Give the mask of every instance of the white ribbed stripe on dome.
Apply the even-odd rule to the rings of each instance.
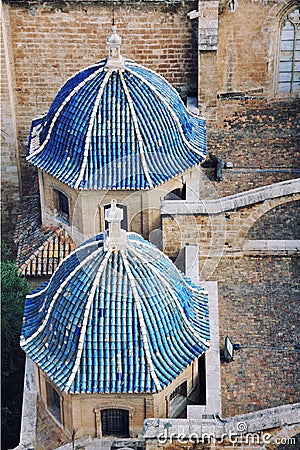
[[[143,142],[141,134],[139,128],[137,117],[132,99],[124,79],[122,72],[121,71],[119,72],[120,76],[120,77],[130,109],[134,125],[135,130],[137,135],[140,154],[142,165],[145,175],[146,178],[150,186],[150,188],[153,188],[153,184],[149,173],[149,168],[147,164],[144,152],[143,146]]]
[[[130,64],[133,66],[141,68],[148,72],[149,72],[161,79],[165,84],[167,84],[178,97],[179,100],[187,111],[189,115],[198,119],[206,120],[206,118],[198,115],[187,109],[178,93],[172,84],[165,78],[160,74],[149,68],[137,63],[130,61]],[[128,67],[125,68],[128,69]]]
[[[91,290],[89,294],[87,302],[85,308],[82,326],[80,335],[79,340],[77,353],[74,365],[70,376],[66,385],[64,389],[65,392],[68,392],[73,382],[79,367],[81,359],[88,320],[90,313],[91,305],[93,301],[97,287],[99,286],[101,276],[107,264],[109,257],[111,256],[112,250],[108,250],[106,254],[104,259],[101,264],[93,282]]]
[[[95,102],[90,118],[87,134],[85,139],[84,154],[79,175],[74,187],[77,190],[83,178],[87,163],[88,157],[91,138],[92,131],[94,124],[96,115],[103,93],[105,87],[110,77],[114,70],[108,70],[99,89]]]
[[[196,292],[201,295],[203,296],[207,296],[208,294],[208,292],[207,291],[203,289],[203,291],[201,292],[196,288],[193,287],[188,284],[188,283],[182,275],[182,274],[175,264],[171,261],[167,255],[163,254],[164,257],[170,261],[177,273],[182,279],[182,280],[186,286],[194,292]],[[150,248],[157,253],[160,257],[162,254],[162,252],[156,247],[154,246]],[[148,248],[149,248],[149,244],[147,242],[146,244],[143,242],[138,241],[138,245],[140,246],[144,246]],[[138,234],[131,232],[130,234],[139,236]],[[139,250],[138,249],[134,251],[136,252]],[[132,249],[132,246],[129,247]]]
[[[61,112],[66,105],[72,98],[83,86],[94,78],[100,73],[104,71],[104,67],[102,67],[94,72],[75,87],[68,95],[60,106],[55,114],[50,126],[48,133],[42,145],[35,151],[30,154],[29,155],[27,159],[31,160],[30,159],[31,156],[34,156],[41,152],[44,148],[50,139],[51,134],[54,126]]]
[[[96,253],[104,250],[103,249],[102,246],[100,249],[98,248],[87,257],[81,261],[79,265],[71,272],[65,280],[60,286],[53,298],[50,304],[45,318],[43,322],[40,326],[29,338],[25,340],[21,340],[21,345],[24,345],[28,343],[34,339],[45,327],[47,323],[56,300],[61,293],[65,286],[84,265],[92,259],[93,259]]]
[[[50,285],[53,277],[55,276],[61,265],[65,263],[66,259],[67,260],[79,250],[84,249],[93,245],[95,245],[96,241],[93,241],[81,246],[82,247],[78,247],[75,249],[64,258],[58,265],[51,277],[47,285],[44,289],[39,291],[35,293],[26,295],[26,298],[32,298],[36,297],[40,295],[46,291]]]
[[[177,116],[174,112],[172,108],[169,104],[164,98],[157,90],[154,86],[141,75],[131,70],[130,68],[126,67],[126,71],[127,71],[133,75],[138,78],[150,88],[159,98],[169,111],[178,127],[180,133],[184,142],[188,147],[191,150],[195,153],[203,157],[204,156],[203,152],[198,151],[198,150],[191,145],[186,138],[182,129],[181,124]]]
[[[141,299],[139,294],[135,285],[135,279],[130,269],[126,254],[124,250],[120,250],[121,256],[122,254],[124,264],[130,283],[133,292],[135,303],[137,310],[139,322],[141,328],[143,344],[147,362],[148,363],[151,375],[154,382],[158,391],[162,390],[160,383],[156,374],[153,362],[151,357],[148,340],[147,339],[147,330],[141,306]]]
[[[130,246],[130,251],[132,251],[135,255],[139,259],[152,270],[165,286],[172,297],[181,313],[182,316],[186,324],[194,336],[202,342],[205,346],[209,347],[210,346],[210,342],[202,338],[193,328],[187,318],[180,303],[174,294],[172,287],[160,274],[156,268],[148,261],[139,254],[131,247]]]

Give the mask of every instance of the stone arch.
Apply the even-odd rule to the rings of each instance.
[[[297,225],[300,219],[299,212],[300,201],[294,200],[296,201],[286,202],[273,208],[265,213],[258,219],[256,221],[248,231],[246,238],[248,240],[292,240],[299,239],[299,229]]]
[[[237,236],[237,242],[242,245],[247,236],[248,233],[251,227],[255,224],[257,220],[269,211],[280,205],[298,200],[300,200],[300,194],[293,194],[291,195],[285,196],[267,200],[253,207],[251,212],[245,220]]]

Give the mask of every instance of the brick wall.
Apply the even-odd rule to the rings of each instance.
[[[246,237],[248,239],[299,239],[300,208],[300,201],[278,206],[261,217],[249,231]]]
[[[202,55],[203,70],[199,75],[199,87],[218,110],[218,120],[208,121],[208,151],[234,163],[233,171],[224,170],[224,182],[215,184],[213,171],[206,168],[205,173],[221,197],[245,190],[299,176],[297,159],[299,155],[299,107],[297,102],[283,102],[267,103],[266,97],[274,69],[273,61],[275,52],[274,44],[278,25],[275,16],[281,6],[243,0],[233,14],[226,5],[219,16],[218,52],[212,52],[217,58],[213,65],[207,52]],[[21,0],[17,2],[6,1],[4,7],[10,32],[11,58],[10,67],[16,80],[14,90],[16,115],[15,120],[17,139],[20,150],[24,192],[27,186],[33,167],[25,162],[25,152],[31,120],[39,114],[47,111],[59,88],[77,71],[104,57],[107,53],[105,42],[112,16],[112,1],[76,2],[44,2],[38,1],[30,3]],[[125,55],[157,71],[180,89],[183,96],[196,92],[197,78],[197,19],[189,20],[186,13],[198,7],[198,1],[139,2],[133,1],[115,2],[115,19],[123,39],[122,50]],[[225,96],[236,90],[243,92],[241,99],[229,99]],[[10,161],[8,170],[16,171],[17,162]],[[7,184],[7,199],[14,190]],[[214,94],[225,94],[215,102]],[[208,87],[214,87],[213,97]],[[209,67],[214,67],[213,73],[209,73]],[[264,67],[258,68],[263,60]]]
[[[235,169],[223,170],[223,182],[216,182],[214,176],[214,169],[204,169],[203,171],[206,176],[209,183],[214,189],[216,194],[221,198],[227,196],[237,194],[241,192],[269,185],[283,181],[299,178],[300,172],[291,170],[281,169],[276,170],[268,169]],[[209,198],[209,192],[202,191],[202,199]]]
[[[56,423],[52,420],[47,411],[44,404],[38,396],[37,411],[37,416],[36,431],[37,429],[35,444],[35,450],[52,450],[70,442],[71,440]]]
[[[203,169],[205,174],[211,182],[220,196],[232,195],[242,191],[270,184],[288,179],[300,177],[300,154],[299,141],[300,119],[300,106],[299,101],[281,102],[247,102],[241,107],[239,112],[231,112],[227,117],[223,117],[221,125],[218,129],[210,122],[208,126],[208,134],[207,141],[208,151],[216,155],[225,161],[233,162],[233,169],[223,171],[223,182],[218,183],[214,181],[214,169]]]
[[[221,368],[223,416],[229,416],[265,408],[299,401],[299,354],[294,351],[293,347],[299,338],[299,260],[289,257],[272,257],[268,258],[250,257],[230,260],[223,258],[219,264],[213,278],[218,281],[219,299],[220,341],[224,344],[225,335],[229,335],[233,342],[246,346],[269,347],[254,349],[241,349],[236,355],[233,362],[228,364],[224,363]],[[289,348],[291,351],[279,351],[278,348]]]

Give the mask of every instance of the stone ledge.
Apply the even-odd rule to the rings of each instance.
[[[300,240],[246,240],[243,246],[243,250],[245,254],[255,254],[259,253],[278,254],[284,253],[285,254],[294,254],[300,252]]]
[[[149,419],[145,420],[143,437],[146,439],[155,439],[165,437],[167,440],[167,431],[175,440],[177,436],[188,436],[194,434],[200,437],[205,434],[218,438],[221,436],[228,436],[235,433],[253,433],[285,426],[297,425],[300,424],[300,403],[295,403],[267,409],[254,412],[229,418],[223,419],[219,417],[209,417],[196,420],[168,419]]]
[[[34,365],[32,360],[27,356],[26,358],[24,380],[23,399],[22,412],[21,423],[20,440],[20,444],[13,450],[34,450],[35,435],[37,415],[36,411],[37,405],[37,391],[35,383],[34,369]]]
[[[175,214],[180,215],[189,215],[200,214],[204,215],[215,214],[220,214],[224,212],[248,206],[268,200],[300,193],[300,178],[292,180],[289,180],[258,188],[215,200],[200,200],[195,202],[172,200],[166,200],[161,203],[161,215],[171,215]]]

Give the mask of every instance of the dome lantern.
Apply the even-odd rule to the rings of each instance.
[[[108,36],[106,40],[107,46],[109,53],[107,61],[106,66],[109,69],[122,69],[124,66],[124,59],[121,54],[120,52],[121,44],[121,37],[117,34],[115,26],[111,26],[111,29],[112,33]]]
[[[105,215],[105,219],[109,224],[109,228],[108,235],[106,238],[104,245],[104,249],[106,250],[110,249],[114,251],[127,248],[127,235],[125,230],[121,229],[121,222],[123,219],[123,210],[117,206],[116,200],[111,200],[111,208],[106,211]]]

